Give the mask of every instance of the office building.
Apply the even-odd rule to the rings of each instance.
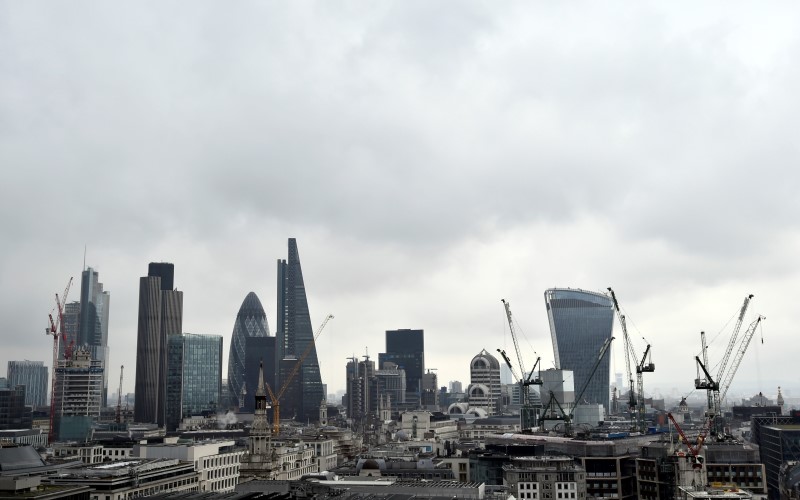
[[[200,473],[195,471],[194,463],[186,462],[175,459],[160,460],[133,459],[126,461],[120,461],[103,464],[88,465],[81,468],[63,469],[62,473],[49,475],[42,478],[43,483],[62,486],[82,486],[91,487],[91,500],[113,500],[132,499],[160,494],[195,492],[199,491]]]
[[[272,336],[245,337],[245,356],[244,360],[245,376],[245,387],[246,393],[242,393],[232,396],[236,401],[241,412],[252,413],[255,408],[254,392],[259,382],[258,376],[261,363],[268,368],[264,372],[264,382],[276,393],[281,389],[275,385],[275,373],[274,366],[276,337]]]
[[[503,466],[503,476],[510,492],[518,499],[531,500],[544,498],[567,499],[586,499],[586,471],[575,463],[571,457],[565,456],[539,456],[537,457],[511,457],[508,465]]]
[[[347,413],[347,417],[355,422],[361,422],[370,417],[375,416],[375,411],[377,408],[377,399],[375,381],[375,362],[367,359],[361,361],[354,357],[348,361],[346,368],[346,383],[345,406]]]
[[[167,430],[175,430],[183,418],[210,412],[214,413],[219,409],[221,393],[223,337],[214,335],[186,334],[169,334],[167,342],[168,346],[167,393]]]
[[[25,386],[19,385],[14,387],[10,387],[0,388],[0,430],[25,429],[30,429],[32,422],[31,408],[25,405]]]
[[[498,361],[494,356],[484,349],[474,357],[470,363],[470,384],[467,389],[467,393],[469,400],[469,406],[472,408],[482,408],[486,411],[487,415],[494,415],[499,407],[499,401],[501,397],[501,387],[500,366]]]
[[[254,292],[249,292],[245,298],[237,314],[232,334],[231,344],[229,349],[228,368],[227,378],[228,382],[228,390],[232,398],[242,401],[241,406],[246,407],[252,412],[254,398],[245,396],[254,392],[258,382],[253,383],[258,371],[258,363],[252,368],[252,379],[247,379],[247,372],[246,359],[249,353],[247,343],[248,338],[269,337],[269,330],[266,315],[261,303],[257,296]],[[274,346],[271,358],[267,359],[268,372],[271,367],[274,375]],[[271,343],[274,345],[274,337]],[[248,381],[252,382],[249,386]]]
[[[298,373],[292,383],[299,383],[299,390],[291,391],[287,389],[282,407],[288,412],[293,408],[299,420],[316,422],[319,416],[319,404],[325,398],[314,337],[314,329],[312,325],[296,240],[292,237],[288,241],[288,260],[279,260],[277,268],[277,319],[276,350],[276,384],[281,387],[291,372],[291,368],[306,354]]]
[[[575,391],[579,391],[588,383],[581,402],[600,404],[608,411],[610,396],[610,356],[604,356],[592,378],[591,372],[598,354],[603,344],[612,334],[614,312],[611,299],[602,294],[575,289],[556,288],[547,290],[544,295],[549,322],[555,358],[556,368],[573,371]]]
[[[102,398],[103,370],[102,361],[92,358],[91,349],[84,347],[80,347],[73,351],[71,358],[57,360],[54,394],[55,414],[54,426],[60,440],[84,438],[88,429],[100,416]]]
[[[26,387],[25,394],[25,404],[34,407],[42,407],[50,404],[47,400],[48,380],[48,368],[42,361],[29,361],[8,361],[7,377],[9,386],[14,387],[18,385],[23,385]]]
[[[80,300],[67,303],[64,307],[62,328],[68,343],[76,344],[78,340],[81,308]],[[65,346],[64,342],[60,342],[59,347],[59,357],[63,358],[65,354]]]
[[[155,423],[162,427],[165,423],[166,417],[167,340],[168,334],[182,334],[182,319],[183,293],[173,289],[174,281],[174,265],[167,263],[150,263],[147,277],[140,278],[136,367],[134,420],[140,423]]]
[[[378,399],[383,398],[384,404],[391,408],[405,404],[406,384],[406,380],[405,371],[397,367],[397,365],[391,362],[386,362],[381,369],[375,371],[375,383],[376,387],[375,392]]]
[[[424,331],[419,329],[386,330],[386,351],[379,354],[379,367],[383,366],[385,362],[392,362],[405,371],[406,377],[406,402],[414,402],[418,404],[421,400],[422,380],[425,371],[424,354]]]
[[[141,459],[155,459],[166,460],[175,459],[185,462],[194,463],[195,471],[199,473],[199,483],[198,492],[209,492],[232,493],[238,483],[239,475],[239,465],[244,452],[237,448],[234,440],[219,440],[190,443],[186,442],[170,442],[151,444],[134,444],[133,449],[133,455]]]
[[[781,498],[780,493],[781,467],[785,462],[800,462],[800,415],[800,411],[795,411],[788,415],[763,415],[753,416],[751,421],[752,441],[759,447],[760,460],[765,468],[768,496],[770,500]]]
[[[110,293],[103,289],[103,284],[99,282],[99,273],[90,267],[82,272],[81,284],[80,311],[78,326],[78,334],[75,340],[75,345],[89,348],[93,359],[101,361],[104,369],[103,376],[103,386],[102,403],[103,407],[107,406],[108,377],[106,364],[108,360],[108,330],[110,299]]]

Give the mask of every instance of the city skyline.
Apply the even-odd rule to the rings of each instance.
[[[346,357],[382,353],[384,331],[402,328],[426,330],[426,367],[436,368],[440,386],[451,380],[468,381],[468,362],[480,349],[513,351],[500,299],[509,300],[524,337],[520,345],[530,367],[538,354],[547,369],[554,361],[542,291],[558,286],[617,292],[638,351],[649,342],[657,372],[645,375],[645,389],[658,388],[662,395],[692,393],[702,329],[709,335],[712,365],[725,348],[723,331],[747,294],[755,294],[750,312],[768,317],[744,359],[730,393],[775,395],[780,384],[787,398],[800,397],[800,381],[786,369],[797,358],[795,288],[800,276],[796,129],[799,37],[795,28],[800,6],[612,4],[567,5],[510,3],[506,7],[405,3],[339,7],[328,5],[217,5],[201,2],[204,8],[164,5],[40,5],[15,1],[0,32],[4,65],[0,77],[0,163],[4,166],[1,186],[0,317],[4,320],[0,362],[27,359],[50,363],[52,339],[43,334],[48,315],[70,276],[76,277],[68,300],[79,300],[77,281],[87,262],[114,296],[109,321],[109,392],[116,392],[119,365],[125,365],[124,391],[134,388],[139,278],[148,262],[173,261],[184,297],[184,332],[219,334],[230,346],[231,322],[248,291],[259,295],[272,325],[278,325],[275,257],[284,256],[287,236],[300,241],[311,324],[315,329],[329,313],[336,315],[318,340],[319,369],[331,392],[343,388]],[[625,371],[619,337],[610,354],[611,373]]]
[[[384,342],[384,336],[387,331],[381,331],[376,337],[372,339],[370,344],[364,346],[366,349],[362,353],[354,352],[355,355],[362,356],[367,352],[374,353],[374,358],[377,362],[378,352],[384,350],[382,346]],[[446,372],[450,374],[462,372],[458,375],[446,376],[440,380],[459,380],[465,388],[469,383],[470,376],[469,369],[463,370],[456,369]],[[334,382],[337,378],[336,370],[343,371],[346,361],[338,366],[331,364],[330,368],[326,366],[322,366],[323,373],[323,377],[332,379]],[[668,393],[665,386],[661,384],[649,384],[651,377],[645,377],[645,389],[649,396],[652,387],[656,388],[661,396],[676,396]],[[614,373],[624,373],[624,361],[620,357],[617,362],[611,362],[609,384],[614,384]],[[224,373],[228,374],[229,358],[229,348],[232,338],[231,334],[222,335],[224,344],[227,344],[223,358]],[[497,330],[503,330],[502,334],[502,338],[498,336],[497,341],[503,342],[502,346],[506,349],[513,349],[513,345],[511,341],[510,335],[507,330],[507,325],[505,327]],[[341,387],[335,382],[332,384],[328,383],[330,393],[343,391],[346,385],[343,381]],[[522,331],[523,338],[521,339],[523,352],[526,350],[525,343],[529,349],[533,341]],[[551,332],[547,331],[544,338],[537,339],[537,344],[552,343]],[[791,398],[792,394],[791,384],[780,385],[783,387],[784,394]],[[734,381],[732,394],[737,394],[741,392],[743,396],[753,396],[746,391],[736,391],[737,384]],[[550,367],[555,367],[555,353],[550,350]],[[133,381],[130,385],[124,383],[124,392],[133,392]],[[614,324],[614,335],[622,336],[615,319]],[[720,331],[718,337],[720,337],[717,342],[728,341],[724,337],[725,331]],[[525,360],[529,367],[536,358],[530,357]],[[128,376],[127,380],[133,380],[135,376],[135,371],[132,373],[128,372]],[[690,388],[682,392],[679,391],[678,396],[692,392]],[[769,392],[769,388],[763,392],[766,394],[772,394],[773,398],[777,392],[777,385],[774,394]],[[546,310],[541,312],[541,314],[547,322],[547,313]],[[471,356],[467,356],[463,362],[468,365]],[[573,289],[567,288],[567,290],[573,290],[577,292],[584,291],[576,287]],[[202,329],[203,334],[209,334],[211,330]],[[548,346],[543,347],[536,352],[546,351]],[[614,351],[616,356],[622,356],[621,348],[620,352]],[[431,355],[426,348],[426,359]],[[516,360],[512,354],[512,363],[516,364]],[[112,389],[109,393],[116,391],[116,387],[112,387]],[[43,365],[50,366],[46,359]],[[603,294],[599,290],[591,293]],[[442,382],[438,385],[447,385],[447,382]],[[737,311],[731,311],[731,314],[738,312],[738,307],[736,307]],[[114,369],[112,364],[112,371],[111,375],[113,378],[113,374]],[[721,350],[723,345],[716,345]],[[622,341],[616,344],[621,347]],[[132,362],[130,366],[135,366],[135,362]],[[327,374],[330,369],[330,378]],[[748,364],[745,360],[743,366]],[[270,321],[267,315],[267,323]],[[523,313],[523,316],[527,316],[528,314]],[[515,307],[515,317],[517,315]],[[627,381],[623,382],[627,385]],[[398,330],[403,332],[403,329]],[[545,363],[545,368],[548,366]],[[113,343],[111,347],[113,350]],[[488,345],[485,341],[484,344]],[[182,293],[182,291],[177,293]]]

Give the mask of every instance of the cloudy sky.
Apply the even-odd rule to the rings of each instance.
[[[50,360],[51,342],[44,334],[47,316],[71,275],[79,281],[84,253],[111,294],[111,389],[115,390],[119,364],[127,367],[124,390],[134,390],[138,281],[151,261],[170,261],[176,265],[176,286],[184,292],[184,331],[224,335],[226,355],[236,312],[249,290],[259,294],[274,332],[277,259],[286,257],[287,237],[297,237],[314,324],[335,315],[318,343],[323,379],[332,391],[343,388],[345,357],[383,351],[385,329],[425,328],[427,366],[438,370],[440,384],[468,378],[468,362],[480,349],[512,348],[500,298],[508,299],[522,331],[525,356],[541,355],[547,368],[554,360],[542,292],[553,286],[601,290],[613,285],[630,322],[635,345],[644,350],[643,336],[652,344],[657,371],[646,379],[647,393],[678,395],[692,392],[700,329],[710,333],[712,366],[725,349],[725,329],[746,294],[755,293],[747,323],[759,312],[768,318],[745,358],[731,392],[800,395],[797,291],[800,248],[798,142],[800,107],[800,9],[796,4],[597,2],[209,2],[8,2],[0,3],[0,364],[13,359]],[[621,342],[616,342],[612,371],[624,371]]]

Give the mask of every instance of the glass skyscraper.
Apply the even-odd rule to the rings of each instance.
[[[166,410],[167,430],[174,430],[179,425],[182,418],[219,409],[221,393],[223,340],[222,336],[187,334],[169,334],[167,342],[168,361],[167,366]]]
[[[325,397],[314,339],[314,330],[311,320],[296,240],[291,237],[288,241],[288,260],[278,260],[277,307],[277,329],[275,355],[276,385],[280,388],[291,370],[294,360],[298,360],[306,351],[310,349],[296,377],[291,383],[299,383],[299,391],[287,389],[281,407],[282,414],[294,408],[297,418],[301,421],[317,421],[319,417],[319,407]]]
[[[108,378],[107,368],[108,354],[108,330],[110,299],[110,293],[104,290],[97,271],[90,267],[82,272],[80,305],[77,337],[69,337],[78,346],[88,348],[92,358],[101,361],[103,368],[103,381],[102,406],[107,406]]]
[[[405,371],[406,377],[406,401],[419,401],[422,388],[421,384],[425,368],[424,355],[424,330],[417,329],[386,330],[386,352],[379,354],[379,369],[382,369],[385,362],[392,362]]]
[[[574,385],[577,394],[589,378],[601,346],[612,334],[614,312],[611,299],[604,294],[576,289],[556,288],[546,290],[544,295],[549,322],[556,365],[557,369],[570,370],[574,373]],[[609,403],[610,357],[607,353],[588,385],[580,403],[586,402],[603,405],[607,412]]]
[[[257,385],[258,364],[252,368],[253,376],[248,378],[247,360],[249,353],[246,340],[253,337],[269,337],[269,328],[265,312],[260,301],[254,292],[250,292],[245,298],[237,314],[234,324],[229,352],[227,377],[230,397],[235,401],[241,401],[241,405],[252,410],[254,403],[254,396]],[[270,353],[270,357],[265,359],[269,371],[274,374],[274,348]],[[247,395],[242,399],[243,394]]]
[[[34,407],[41,407],[49,405],[49,401],[47,401],[48,377],[48,367],[41,361],[9,361],[7,373],[8,383],[9,387],[15,387],[19,385],[25,385],[25,404]]]

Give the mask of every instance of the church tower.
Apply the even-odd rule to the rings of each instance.
[[[327,403],[325,399],[323,399],[320,405],[319,414],[319,426],[322,427],[327,426],[328,422],[327,415]]]
[[[249,451],[250,455],[266,455],[269,453],[271,432],[267,414],[268,405],[264,381],[263,366],[263,360],[260,364],[259,371],[258,387],[255,394],[255,406],[253,422],[249,440]]]

